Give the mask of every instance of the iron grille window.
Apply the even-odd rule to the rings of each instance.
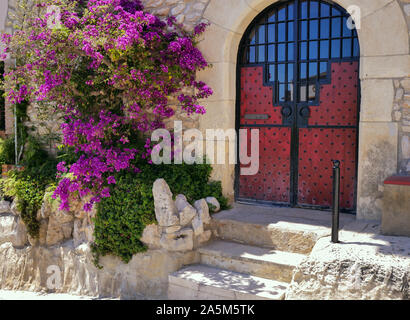
[[[267,10],[256,20],[248,30],[241,45],[241,65],[265,65],[265,82],[272,84],[275,89],[274,102],[279,104],[292,101],[305,102],[311,102],[316,100],[317,83],[327,79],[329,71],[329,61],[335,60],[340,61],[359,57],[359,44],[356,30],[348,27],[349,15],[336,6],[324,1],[316,0],[295,0]]]

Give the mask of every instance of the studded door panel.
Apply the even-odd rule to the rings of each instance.
[[[298,203],[311,205],[328,207],[332,205],[332,164],[331,160],[336,159],[341,160],[341,198],[340,207],[346,209],[353,209],[354,207],[356,176],[356,129],[334,128],[324,128],[318,129],[306,128],[299,130],[299,154],[298,177]]]
[[[289,203],[290,199],[290,136],[291,128],[263,127],[258,129],[260,130],[259,135],[260,139],[259,144],[259,170],[256,175],[250,176],[240,175],[239,184],[239,197],[243,199],[249,199],[273,202],[278,203]],[[247,129],[248,144],[248,155],[250,155],[250,129]]]
[[[273,107],[273,87],[264,85],[264,66],[257,66],[255,67],[245,67],[241,68],[241,103],[240,107],[241,115],[241,125],[272,124],[282,124],[281,107]]]
[[[314,126],[318,125],[327,126],[356,126],[357,122],[358,108],[358,61],[348,62],[331,63],[331,84],[320,84],[319,102],[319,106],[314,106],[310,107],[310,115],[308,124]]]

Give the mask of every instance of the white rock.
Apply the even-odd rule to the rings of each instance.
[[[195,236],[197,236],[201,235],[204,231],[203,221],[199,215],[195,216],[195,217],[192,222],[192,226],[194,233]]]
[[[178,225],[177,226],[165,227],[163,228],[163,232],[168,234],[175,233],[181,230],[182,227]]]
[[[12,203],[10,207],[11,212],[15,215],[20,215],[20,212],[17,207],[17,202],[18,202],[17,198],[15,198]]]
[[[182,211],[185,207],[188,202],[186,196],[182,194],[178,194],[175,199],[175,205],[178,211]]]
[[[185,228],[176,233],[172,234],[163,234],[160,241],[161,247],[169,251],[189,251],[193,249],[193,230],[189,228]]]
[[[205,199],[207,203],[213,206],[212,210],[210,209],[211,211],[215,213],[220,211],[220,205],[218,201],[215,197],[208,197]]]
[[[189,225],[193,219],[197,214],[197,212],[187,201],[186,197],[183,195],[178,195],[176,198],[175,204],[179,213],[179,215],[180,225],[183,227]]]
[[[207,230],[205,231],[199,236],[197,240],[199,244],[200,245],[201,245],[209,241],[212,235],[212,231],[211,230]]]
[[[19,217],[16,223],[16,225],[14,233],[14,238],[12,242],[14,247],[24,247],[28,240],[28,236],[26,227],[24,223],[20,217]]]
[[[153,193],[155,210],[156,218],[160,226],[165,227],[173,226],[179,224],[179,218],[177,214],[177,210],[174,201],[173,202],[172,194],[168,185],[164,179],[157,179],[153,185]]]
[[[27,241],[27,231],[25,226],[20,217],[9,214],[10,215],[0,215],[0,244],[7,242],[11,242],[15,247],[20,247],[25,245]]]
[[[10,203],[10,202],[3,200],[1,200],[0,203],[0,214],[4,213],[8,213],[11,212]]]
[[[209,213],[209,209],[207,203],[205,199],[200,199],[202,200],[198,200],[194,203],[194,207],[195,207],[197,211],[199,216],[204,224],[209,224],[211,220]]]
[[[151,225],[146,226],[143,232],[142,236],[140,240],[150,249],[156,249],[160,248],[160,241],[161,235],[159,226],[155,224],[151,224]]]

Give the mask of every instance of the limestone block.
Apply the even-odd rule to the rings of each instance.
[[[11,211],[10,206],[10,202],[3,200],[1,200],[0,203],[0,214],[6,213],[10,213]]]
[[[410,76],[410,55],[394,55],[392,56],[362,57],[360,61],[360,79],[375,78],[383,78],[406,77]]]
[[[213,64],[211,68],[207,68],[198,72],[197,73],[197,78],[202,81],[206,83],[213,91],[213,95],[209,97],[206,101],[235,100],[236,94],[236,90],[235,86],[236,80],[235,76],[236,74],[236,64],[231,62],[218,62]]]
[[[181,194],[178,194],[175,199],[175,205],[178,211],[182,211],[186,205],[188,203],[186,198],[185,195]]]
[[[48,226],[48,220],[41,220],[40,223],[39,233],[38,242],[41,245],[46,245],[47,232]],[[30,242],[31,244],[31,241]]]
[[[231,62],[235,63],[237,59],[237,51],[239,47],[239,43],[241,39],[240,35],[224,28],[216,24],[210,24],[206,29],[204,33],[201,37],[199,42],[198,47],[207,61],[212,64],[219,62]]]
[[[385,121],[387,122],[392,120],[391,113],[392,115],[392,108],[394,96],[394,89],[392,80],[372,79],[368,79],[361,82],[362,93],[361,106],[361,121]]]
[[[215,197],[209,197],[205,198],[205,199],[208,204],[208,207],[211,207],[212,205],[213,209],[211,210],[214,214],[215,213],[220,211],[220,205],[218,201]]]
[[[176,204],[177,209],[179,213],[179,220],[180,220],[179,224],[183,227],[189,225],[194,217],[195,217],[197,213],[194,207],[191,206],[187,201],[185,196],[183,195],[178,195],[175,202]]]
[[[160,237],[161,235],[159,226],[155,224],[151,224],[151,225],[146,226],[143,232],[142,236],[140,240],[151,249],[156,249],[160,248]]]
[[[154,182],[153,189],[153,193],[155,209],[156,218],[160,226],[165,227],[173,226],[179,224],[179,218],[177,214],[177,210],[174,202],[172,196],[172,194],[167,183],[166,183],[164,179],[158,179]]]
[[[208,230],[204,231],[197,239],[199,240],[197,240],[199,245],[201,245],[207,242],[211,239],[212,233],[212,231],[211,230]]]
[[[163,232],[168,234],[175,233],[181,230],[182,227],[179,225],[175,225],[177,226],[165,227],[163,228]]]
[[[185,228],[174,234],[162,234],[160,241],[160,245],[166,250],[171,251],[188,251],[193,249],[193,230],[190,228]]]
[[[25,225],[20,217],[17,220],[15,229],[14,234],[14,239],[12,240],[13,246],[18,247],[22,247],[27,243],[28,237],[27,230]]]
[[[375,225],[373,221],[367,227],[356,222],[357,226],[357,232],[341,231],[340,236],[343,240],[343,244],[334,244],[330,242],[330,237],[325,237],[318,240],[310,255],[299,264],[294,271],[292,280],[286,296],[286,300],[409,300],[410,290],[408,279],[410,279],[410,265],[408,257],[410,250],[407,238],[401,237],[388,237],[378,234],[374,234],[375,230],[365,230]]]
[[[200,216],[199,215],[195,216],[195,217],[192,222],[192,226],[194,233],[195,236],[200,236],[204,231],[204,227],[203,222]]]
[[[52,216],[50,216],[47,230],[46,241],[46,245],[48,246],[52,246],[57,244],[63,241],[64,239],[64,234],[61,228],[61,226],[56,219]]]
[[[214,0],[209,3],[204,13],[204,18],[205,18],[214,23],[234,32],[243,33],[248,25],[251,23],[258,13],[259,12],[255,10],[248,5],[245,0],[232,0],[216,1]]]
[[[357,219],[373,219],[380,220],[382,213],[383,180],[397,172],[398,130],[396,123],[371,122],[367,123],[365,122],[360,124],[359,133],[360,131],[359,142],[359,154],[358,161],[360,165],[358,171],[358,194]]]
[[[208,205],[204,198],[200,200],[197,200],[194,204],[195,207],[198,213],[198,215],[201,219],[204,224],[208,224],[211,222],[211,218],[210,218]]]
[[[11,213],[13,213],[15,215],[20,215],[20,211],[19,211],[17,206],[18,200],[19,199],[15,198],[12,203],[10,207]]]
[[[363,56],[379,56],[392,55],[409,54],[409,39],[407,26],[400,7],[397,2],[393,1],[381,10],[376,11],[369,15],[362,18],[361,21],[361,27],[358,31],[362,57]],[[388,17],[396,17],[393,19]]]
[[[404,236],[410,237],[410,185],[395,185],[387,184],[384,187],[383,200],[382,223],[381,228],[383,235]]]
[[[73,225],[73,234],[74,246],[76,247],[85,242],[86,242],[86,237],[83,224],[84,220],[75,218]]]
[[[27,241],[27,231],[25,226],[20,217],[15,216],[10,214],[6,215],[0,215],[0,244],[7,242],[11,242],[14,246],[19,247],[24,246]]]
[[[233,100],[225,101],[210,101],[206,100],[202,103],[208,112],[202,116],[199,120],[199,128],[204,136],[204,139],[206,139],[206,130],[209,129],[223,129],[223,130],[235,128],[235,109],[234,107],[235,103]]]

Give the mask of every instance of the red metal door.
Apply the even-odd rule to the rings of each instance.
[[[259,172],[252,176],[238,175],[236,200],[265,202],[295,206],[326,208],[331,206],[332,182],[332,160],[341,160],[341,208],[354,211],[355,205],[359,95],[358,64],[359,50],[356,31],[349,29],[347,23],[348,15],[340,7],[317,0],[297,0],[272,6],[263,12],[248,29],[241,44],[238,73],[239,129],[259,129]]]

